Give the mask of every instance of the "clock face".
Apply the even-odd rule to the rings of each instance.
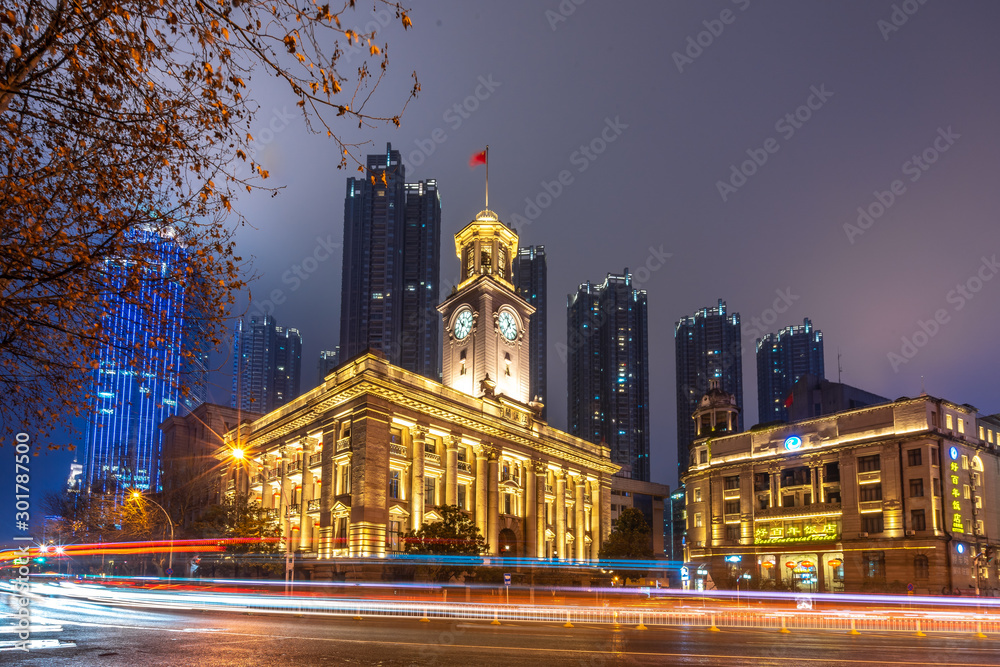
[[[458,315],[455,321],[454,328],[454,335],[458,340],[462,340],[467,337],[471,330],[473,325],[473,315],[471,310],[463,309]]]
[[[518,334],[518,329],[516,321],[513,315],[507,311],[502,311],[499,316],[498,323],[501,334],[508,340],[512,341],[516,339]]]

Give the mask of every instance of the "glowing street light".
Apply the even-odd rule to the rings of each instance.
[[[245,456],[245,451],[240,448],[236,448],[231,451],[231,456],[235,459],[239,460],[243,460]]]
[[[163,507],[158,503],[149,498],[144,497],[141,492],[137,490],[133,490],[131,493],[131,499],[138,501],[144,500],[151,503],[160,509],[166,518],[170,527],[170,532],[171,536],[170,540],[168,569],[171,574],[168,574],[168,579],[172,574],[173,569],[172,565],[174,534],[174,530],[172,521],[169,515]]]

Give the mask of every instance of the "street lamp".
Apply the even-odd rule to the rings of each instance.
[[[149,498],[145,498],[140,491],[136,490],[131,493],[131,498],[138,502],[144,499],[159,508],[167,519],[171,534],[170,541],[169,559],[168,568],[169,572],[168,579],[171,575],[173,570],[172,565],[174,533],[173,523],[165,509],[158,503]]]

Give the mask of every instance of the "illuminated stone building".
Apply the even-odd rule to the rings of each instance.
[[[596,558],[601,541],[610,532],[611,476],[618,470],[606,448],[552,428],[538,417],[542,405],[530,401],[529,323],[534,308],[518,295],[511,280],[511,262],[517,251],[518,237],[487,209],[456,235],[456,251],[462,263],[461,282],[438,309],[443,315],[443,383],[437,382],[389,363],[381,354],[368,352],[342,363],[319,387],[230,434],[220,456],[240,448],[248,465],[230,465],[226,474],[236,488],[251,491],[274,516],[294,551],[308,558],[383,556],[403,549],[402,534],[440,518],[438,507],[456,504],[473,518],[494,554],[581,560]]]
[[[997,451],[1000,422],[992,417],[977,418],[975,408],[924,395],[779,425],[769,425],[733,434],[735,399],[718,389],[703,398],[695,415],[696,438],[690,449],[689,472],[685,475],[688,561],[707,567],[718,587],[731,587],[744,575],[808,592],[865,591],[905,592],[910,584],[916,594],[998,592],[996,551],[1000,543],[1000,456]]]

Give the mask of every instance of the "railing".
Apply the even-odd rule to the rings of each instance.
[[[307,508],[307,513],[316,513],[320,512],[321,508],[321,499],[313,499],[308,501]]]
[[[512,481],[519,484],[519,478],[517,474],[509,472],[501,472],[500,479],[501,482],[506,481]]]
[[[757,519],[768,518],[792,518],[796,515],[811,515],[827,513],[834,515],[842,513],[841,502],[829,502],[827,503],[816,503],[795,507],[774,507],[767,509],[761,509],[757,510],[755,515]]]
[[[471,474],[473,473],[473,469],[471,463],[464,461],[457,461],[457,470]]]
[[[874,500],[872,501],[859,501],[859,511],[863,513],[877,511],[882,509],[882,500]]]
[[[738,499],[740,496],[740,488],[734,489],[725,489],[723,492],[723,499]]]
[[[347,437],[338,439],[336,443],[336,452],[344,451],[350,449],[351,441],[350,435]]]
[[[734,514],[724,514],[724,524],[736,524],[740,522],[740,516],[739,512]]]
[[[235,489],[236,484],[234,479],[229,479],[226,487],[228,491],[236,490]]]
[[[291,506],[286,507],[285,517],[298,517],[300,513],[300,509],[298,505],[291,505]]]
[[[590,624],[623,627],[675,627],[706,632],[721,629],[757,629],[778,632],[814,631],[833,634],[900,633],[921,636],[932,633],[962,636],[972,641],[1000,634],[1000,621],[995,617],[979,617],[968,615],[953,618],[937,616],[933,611],[909,613],[861,610],[839,611],[830,610],[670,609],[643,607],[545,605],[455,603],[449,600],[447,604],[415,600],[356,599],[344,596],[327,598],[258,595],[228,600],[223,595],[207,601],[193,598],[184,604],[191,609],[245,613],[250,611],[377,618],[446,619],[507,623]],[[141,604],[158,597],[168,604],[171,591],[139,590],[117,587],[109,589],[97,585],[77,590],[70,588],[60,592],[61,597],[93,601],[136,601]],[[810,596],[821,603],[836,602],[836,593]],[[347,549],[334,549],[334,557],[347,556]]]
[[[252,476],[251,481],[251,485],[261,485],[264,481],[264,473],[256,473]]]
[[[390,451],[390,455],[400,458],[408,458],[408,453],[407,448],[405,445],[394,443],[390,443],[389,449]]]
[[[301,472],[302,468],[302,460],[293,460],[288,463],[287,470],[287,474],[291,474]]]
[[[280,469],[276,468],[266,470],[264,474],[267,480],[268,481],[272,481],[280,477]]]
[[[431,462],[435,463],[440,466],[441,462],[441,456],[435,453],[425,452],[425,462]]]
[[[310,468],[321,465],[322,459],[322,452],[316,452],[318,453],[311,454],[308,458],[308,462],[307,464]]]

